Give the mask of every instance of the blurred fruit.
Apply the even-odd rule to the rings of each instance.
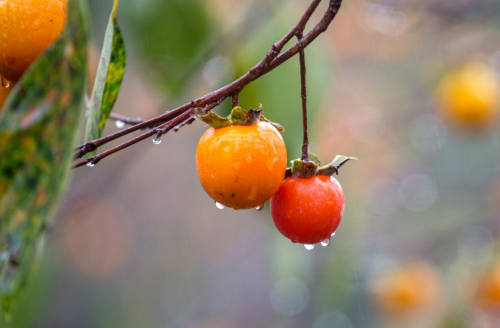
[[[6,100],[9,94],[13,88],[15,86],[12,84],[7,88],[0,86],[0,111],[1,111]]]
[[[18,81],[21,76],[25,71],[48,46],[56,40],[66,24],[66,14],[67,0],[6,0],[0,2],[0,25],[2,28],[2,33],[0,33],[0,74],[10,81]]]
[[[199,179],[204,189],[210,197],[220,204],[237,209],[261,208],[264,204],[278,189],[284,177],[286,168],[286,150],[284,142],[278,130],[268,122],[259,122],[251,125],[232,125],[220,128],[210,128],[203,135],[198,144],[196,154],[196,164]]]
[[[119,205],[111,201],[101,199],[85,198],[76,203],[62,223],[61,230],[61,246],[69,262],[75,270],[86,276],[100,278],[116,275],[127,265],[131,258],[134,247],[133,228],[128,213],[122,210]],[[89,203],[93,204],[90,208]]]
[[[473,127],[482,126],[493,121],[498,114],[500,105],[500,81],[498,76],[494,69],[487,65],[477,62],[471,62],[455,72],[450,73],[443,78],[438,87],[438,95],[444,114],[457,124],[467,127]]]
[[[339,225],[344,213],[345,203],[345,199],[343,191],[338,181],[334,178],[330,176],[314,176],[312,177],[290,177],[285,180],[278,191],[271,199],[271,212],[275,225],[280,232],[294,243],[313,244],[323,241],[328,244],[330,238]]]
[[[391,315],[405,315],[420,310],[428,308],[437,301],[439,293],[439,283],[438,274],[432,266],[426,263],[419,263],[417,262],[390,272],[386,272],[374,278],[371,289],[373,302],[383,313]]]
[[[481,278],[478,282],[478,287],[476,293],[476,303],[478,307],[487,309],[488,308],[495,308],[500,309],[500,261],[488,272],[484,275]]]

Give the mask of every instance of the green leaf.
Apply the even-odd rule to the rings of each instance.
[[[79,125],[84,109],[83,102],[86,88],[88,17],[86,2],[82,0],[69,1],[68,24],[61,36],[28,70],[12,92],[0,115],[0,148],[2,152],[0,164],[0,296],[4,313],[8,317],[10,309],[27,282],[36,257],[36,252],[42,239],[45,228],[50,221],[57,207],[58,200],[65,188]]]
[[[115,0],[113,10],[110,16],[104,40],[103,48],[99,65],[90,102],[89,115],[87,122],[85,140],[89,141],[100,138],[118,95],[124,74],[126,62],[126,53],[123,38],[116,20],[116,10],[119,0]]]

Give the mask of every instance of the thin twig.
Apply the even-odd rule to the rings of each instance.
[[[115,113],[111,113],[109,117],[110,120],[123,122],[124,123],[128,125],[135,125],[144,122],[144,119],[140,118],[132,118]]]
[[[235,107],[239,106],[239,93],[234,93],[231,98],[231,108],[235,108]]]
[[[301,159],[304,161],[310,161],[309,151],[308,128],[307,103],[306,77],[306,73],[305,52],[303,48],[302,48],[299,53],[300,68],[301,86],[302,115],[303,117],[303,136],[302,155]],[[302,33],[298,33],[297,37],[299,40],[302,39]]]
[[[240,78],[221,88],[156,117],[126,128],[102,138],[87,142],[77,148],[76,158],[80,158],[109,142],[138,130],[158,126],[152,130],[142,134],[124,143],[88,159],[76,163],[74,167],[82,166],[90,162],[95,164],[103,158],[160,132],[164,134],[176,126],[184,126],[183,121],[192,121],[190,115],[192,108],[201,107],[219,102],[224,99],[238,93],[250,83],[271,71],[285,62],[305,48],[327,29],[329,25],[336,15],[343,0],[329,0],[329,7],[321,19],[310,31],[284,52],[280,53],[283,48],[294,36],[302,35],[307,23],[322,0],[313,0],[309,7],[296,25],[281,39],[270,48],[265,57]]]

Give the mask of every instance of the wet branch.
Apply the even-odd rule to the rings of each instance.
[[[326,30],[340,8],[342,0],[329,0],[329,6],[321,19],[307,34],[303,35],[304,30],[306,25],[322,0],[313,0],[296,25],[280,40],[271,46],[265,57],[240,78],[225,86],[181,106],[166,112],[154,118],[140,122],[110,135],[83,144],[76,149],[75,159],[82,158],[85,154],[94,151],[103,145],[116,139],[142,129],[152,129],[108,150],[87,159],[74,163],[73,168],[79,167],[90,163],[95,165],[99,161],[108,156],[154,135],[160,136],[173,129],[177,131],[183,126],[191,123],[195,120],[191,116],[192,109],[199,107],[212,109],[219,105],[225,98],[231,97],[233,105],[237,102],[239,92],[252,82],[278,67],[305,48]],[[299,41],[283,52],[281,52],[286,44],[294,37],[298,37]]]

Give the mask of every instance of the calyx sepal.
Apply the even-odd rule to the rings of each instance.
[[[349,157],[341,155],[337,155],[332,162],[324,166],[320,166],[320,162],[316,155],[310,152],[309,154],[310,160],[306,160],[298,159],[291,161],[292,165],[291,168],[288,168],[285,175],[285,178],[293,176],[300,177],[311,177],[319,175],[326,176],[330,176],[334,174],[338,175],[338,171],[340,168],[342,166],[350,160],[358,160],[354,157]]]
[[[226,127],[232,125],[252,125],[257,123],[261,121],[270,123],[272,125],[280,132],[284,132],[284,128],[280,125],[276,123],[270,121],[263,116],[262,105],[259,110],[250,108],[251,109],[246,110],[241,107],[237,106],[232,109],[230,116],[224,117],[220,116],[210,111],[206,108],[194,108],[193,113],[196,117],[210,126],[216,129]]]

